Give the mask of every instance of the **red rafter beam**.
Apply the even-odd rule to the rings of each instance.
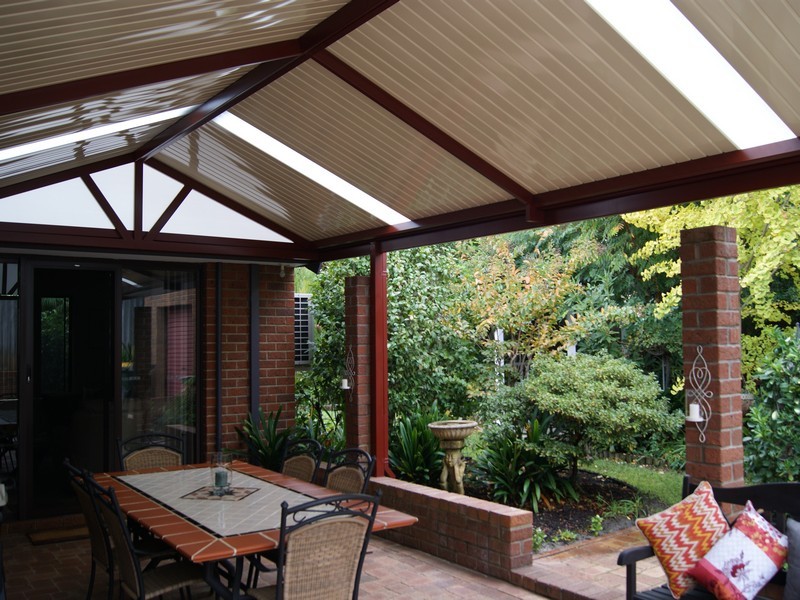
[[[300,47],[296,40],[290,40],[215,54],[155,65],[65,82],[42,87],[17,91],[0,96],[0,115],[82,100],[89,97],[106,95],[122,90],[154,84],[159,82],[199,75],[248,65],[268,62],[291,57],[300,54]]]
[[[521,202],[535,205],[536,201],[534,194],[427,120],[328,51],[322,50],[314,55],[314,60],[329,71],[446,151]],[[534,220],[540,217],[533,209],[531,216]]]
[[[397,0],[353,0],[332,15],[307,32],[297,40],[301,53],[293,56],[260,65],[245,75],[236,82],[168,127],[140,149],[137,153],[137,158],[148,160],[171,143],[185,136],[306,61],[314,54],[343,37],[362,24],[397,2]]]

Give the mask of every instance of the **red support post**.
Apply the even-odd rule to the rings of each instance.
[[[388,343],[387,256],[378,242],[371,244],[370,297],[371,304],[370,319],[370,327],[372,363],[371,374],[373,409],[371,413],[373,418],[372,431],[373,437],[372,446],[376,459],[375,476],[391,475],[388,456],[388,354],[387,347]]]

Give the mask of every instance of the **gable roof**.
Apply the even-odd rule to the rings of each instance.
[[[20,193],[78,177],[109,220],[106,227],[11,222],[0,215],[0,248],[51,247],[171,256],[311,262],[368,253],[372,242],[390,250],[627,212],[800,182],[800,142],[797,138],[756,148],[738,149],[583,0],[501,0],[469,2],[446,0],[216,0],[212,2],[90,0],[75,2],[5,2],[0,9],[0,151],[44,138],[181,108],[183,115],[0,161],[0,204],[15,201]],[[800,131],[800,15],[795,1],[673,0],[675,4],[797,135]],[[226,111],[258,128],[409,218],[409,222],[390,226],[243,141],[213,120]],[[191,194],[201,194],[282,237],[283,241],[176,233],[167,226]],[[128,163],[135,164],[132,218],[126,221],[95,183],[97,173]],[[150,168],[176,181],[181,192],[162,200],[163,213],[145,220],[142,179]]]

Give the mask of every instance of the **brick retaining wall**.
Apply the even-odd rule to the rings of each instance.
[[[416,525],[381,533],[385,538],[491,576],[511,581],[513,569],[532,565],[532,513],[527,511],[387,477],[374,477],[369,484],[373,493],[379,488],[382,492],[381,504],[415,516],[420,520]]]

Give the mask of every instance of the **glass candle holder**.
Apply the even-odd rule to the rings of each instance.
[[[232,482],[231,457],[229,452],[226,451],[212,452],[209,459],[211,475],[211,479],[214,495],[221,496],[230,493]]]

